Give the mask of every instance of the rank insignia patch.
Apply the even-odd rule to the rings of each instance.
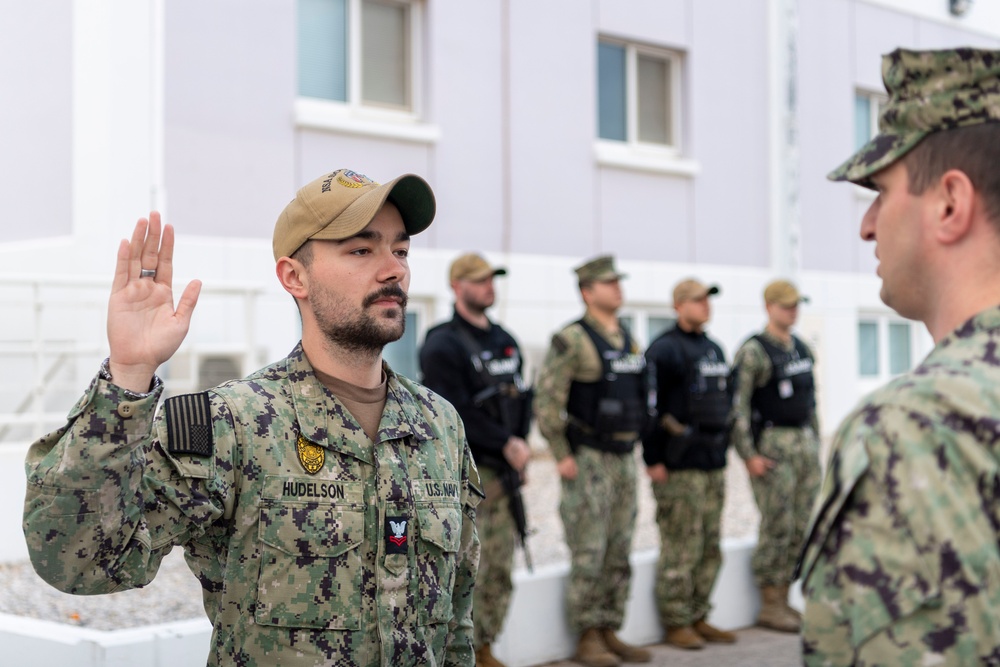
[[[296,448],[299,460],[306,472],[310,474],[315,474],[323,468],[325,461],[325,452],[324,448],[308,441],[300,434],[296,444]]]
[[[406,516],[393,516],[391,517],[386,517],[385,531],[386,539],[386,554],[403,554],[407,553],[407,527],[408,521]]]

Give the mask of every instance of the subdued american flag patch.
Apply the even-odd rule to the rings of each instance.
[[[167,399],[164,404],[168,438],[167,449],[169,453],[203,456],[211,456],[213,449],[213,440],[209,397],[206,391],[201,393],[181,395]]]

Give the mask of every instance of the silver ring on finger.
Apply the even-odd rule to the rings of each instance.
[[[156,273],[156,269],[141,269],[140,274],[140,278],[155,278]]]

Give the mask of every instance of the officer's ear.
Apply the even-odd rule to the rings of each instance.
[[[304,264],[299,260],[289,257],[283,257],[278,259],[276,266],[276,274],[279,281],[284,289],[297,300],[306,298],[308,294],[308,273]]]

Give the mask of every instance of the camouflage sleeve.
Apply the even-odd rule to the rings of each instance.
[[[482,499],[482,489],[477,469],[467,442],[465,448],[463,478],[464,483],[463,502],[463,520],[461,541],[456,568],[455,584],[452,597],[454,614],[449,627],[448,649],[445,660],[446,667],[472,667],[475,663],[472,613],[474,586],[477,575],[480,556],[480,544],[475,521],[476,508]],[[464,440],[464,428],[462,434]]]
[[[539,373],[536,383],[533,410],[541,433],[547,439],[550,449],[557,461],[571,455],[572,451],[566,436],[566,408],[574,370],[578,363],[577,349],[569,341],[563,331],[554,336]]]
[[[226,511],[227,484],[215,477],[216,463],[214,456],[180,459],[167,453],[155,434],[163,435],[162,417],[153,419],[161,389],[146,397],[131,401],[120,387],[96,377],[81,400],[74,406],[64,427],[31,445],[26,460],[27,490],[22,524],[33,564],[39,576],[61,591],[77,594],[97,594],[143,586],[153,579],[163,556],[174,546],[202,533]],[[216,414],[216,457],[228,449],[225,443],[218,447],[219,435],[232,439],[233,428],[221,427],[219,421],[232,424],[224,414]]]
[[[1000,659],[1000,629],[995,621],[1000,610],[1000,589],[993,585],[1000,562],[996,540],[996,519],[983,509],[986,497],[995,497],[995,486],[984,487],[982,449],[973,439],[956,432],[979,426],[957,422],[958,412],[938,414],[902,405],[867,405],[856,413],[838,433],[802,561],[805,612],[803,622],[803,657],[806,665],[882,664],[909,667],[932,664],[996,664]]]
[[[757,455],[751,428],[751,400],[755,389],[766,384],[770,377],[770,363],[766,353],[759,342],[751,338],[744,343],[735,355],[734,364],[736,371],[733,411],[734,422],[731,437],[731,442],[741,458],[745,460]]]

